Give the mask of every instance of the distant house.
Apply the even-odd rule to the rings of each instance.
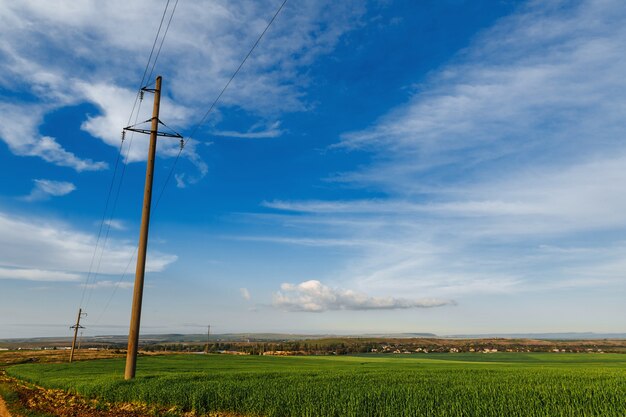
[[[248,355],[251,353],[247,352],[243,352],[231,350],[221,350],[217,352],[221,354],[238,355]]]

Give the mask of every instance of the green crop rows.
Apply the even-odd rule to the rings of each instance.
[[[253,416],[295,416],[300,417],[365,416],[492,416],[496,417],[569,416],[573,417],[596,416],[626,416],[626,355],[613,354],[458,354],[330,357],[262,357],[254,356],[198,355],[143,357],[139,359],[137,378],[132,381],[123,381],[123,360],[101,360],[62,364],[26,364],[8,368],[8,374],[48,387],[65,389],[108,402],[138,402],[167,406],[174,406],[202,413],[213,411],[228,411]]]

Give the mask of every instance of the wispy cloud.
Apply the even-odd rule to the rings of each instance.
[[[185,174],[183,173],[179,174],[176,174],[174,175],[176,183],[177,188],[186,188],[187,186],[186,182],[185,181]]]
[[[93,103],[100,109],[100,114],[87,116],[86,120],[80,125],[81,129],[100,139],[109,145],[115,147],[119,147],[120,141],[121,129],[127,126],[130,107],[135,100],[136,92],[131,89],[109,84],[83,81],[75,81],[73,87],[74,93],[83,100]],[[121,148],[123,155],[127,156],[127,162],[146,161],[149,141],[148,135],[128,133],[132,138],[132,147],[130,140]],[[177,104],[165,95],[162,100],[162,106],[167,107],[167,125],[179,126],[189,118],[189,110],[183,106]],[[179,145],[178,140],[167,139],[158,141],[158,155],[170,157],[178,153]],[[138,118],[139,123],[151,117],[151,106],[143,106]],[[187,151],[192,154],[193,148],[189,147]],[[148,124],[138,127],[149,128]]]
[[[386,310],[437,307],[456,304],[452,300],[429,299],[410,299],[387,297],[372,297],[352,290],[331,288],[316,280],[311,280],[296,284],[282,283],[281,291],[274,293],[273,303],[275,307],[291,311],[314,312],[322,312],[332,310]]]
[[[81,158],[63,148],[54,137],[42,135],[38,132],[38,125],[42,123],[43,117],[47,110],[46,106],[34,104],[26,104],[22,105],[3,103],[0,96],[0,112],[3,116],[3,122],[0,126],[0,139],[4,141],[15,155],[39,157],[46,161],[56,165],[69,167],[79,171],[94,171],[106,169],[108,165],[104,162],[95,162],[91,159]]]
[[[251,299],[251,295],[248,289],[246,288],[240,288],[240,293],[242,297],[243,298],[248,301]]]
[[[108,226],[112,229],[122,231],[122,230],[126,230],[126,226],[123,221],[115,219],[105,219],[104,224]]]
[[[0,267],[0,279],[9,279],[34,281],[75,282],[83,278],[80,274],[56,271],[38,269],[16,268]]]
[[[87,284],[81,284],[82,287],[93,289],[113,288],[115,287],[124,289],[128,289],[133,288],[134,284],[135,283],[123,281],[121,282],[106,280],[98,281],[93,283]]]
[[[80,170],[104,169],[106,164],[75,156],[62,147],[69,138],[51,138],[38,133],[45,115],[66,106],[87,103],[96,105],[100,113],[86,118],[80,128],[111,146],[119,146],[120,129],[127,124],[138,80],[143,70],[145,52],[150,50],[154,28],[151,22],[159,19],[160,12],[146,0],[131,3],[115,0],[105,9],[88,3],[78,6],[64,1],[53,6],[29,1],[0,4],[1,35],[4,41],[0,47],[0,86],[23,96],[34,97],[35,102],[0,96],[0,109],[4,116],[0,136],[15,154],[38,156],[52,163]],[[165,122],[177,129],[183,129],[196,123],[227,81],[270,18],[276,4],[269,0],[256,2],[219,0],[182,4],[178,6],[156,69],[170,75],[164,82],[163,109],[166,113]],[[347,2],[313,1],[299,2],[297,7],[286,6],[218,105],[235,107],[266,120],[284,112],[302,111],[308,107],[305,91],[308,67],[320,56],[332,51],[343,34],[356,26],[364,10],[364,1],[352,0]],[[270,126],[265,130],[246,132],[227,132],[230,136],[249,137],[274,137],[282,133],[278,126]],[[129,162],[145,160],[145,139],[137,136],[137,144],[129,154]],[[194,148],[188,147],[183,154],[202,172],[204,164]],[[160,157],[170,157],[177,153],[171,141],[161,141]],[[218,123],[219,116],[209,122]],[[143,113],[138,120],[145,120]]]
[[[619,109],[626,108],[626,83],[621,75],[626,69],[621,45],[626,41],[626,10],[618,0],[563,3],[530,2],[477,37],[455,60],[434,72],[405,103],[395,106],[369,127],[343,134],[335,149],[339,152],[364,151],[372,155],[371,163],[332,178],[330,183],[376,191],[377,199],[336,200],[266,201],[261,205],[277,211],[266,216],[285,225],[285,235],[272,239],[273,243],[336,247],[338,242],[355,242],[342,268],[333,274],[333,280],[370,292],[391,291],[458,299],[472,293],[497,294],[604,285],[623,288],[624,280],[615,274],[625,253],[619,239],[626,227],[626,176],[622,168],[626,162],[626,124]],[[545,255],[545,246],[568,247],[579,241],[592,241],[584,255],[573,258],[565,252]]]
[[[257,236],[256,240],[287,245],[301,245],[324,248],[349,248],[346,266],[335,273],[345,282],[351,282],[369,290],[393,290],[449,297],[456,297],[471,293],[502,293],[540,291],[550,288],[562,288],[599,285],[624,285],[618,274],[620,261],[626,254],[617,231],[626,230],[626,178],[620,168],[626,163],[622,156],[617,156],[571,166],[517,173],[509,177],[474,183],[459,189],[456,185],[442,186],[441,192],[429,204],[408,199],[366,200],[272,202],[263,204],[280,212],[267,218],[286,225],[285,236]],[[589,247],[581,248],[573,255],[570,241],[577,242],[582,240],[594,242]]]
[[[23,197],[23,200],[30,201],[34,201],[45,200],[51,197],[63,196],[68,194],[75,190],[76,188],[74,184],[69,182],[40,179],[34,179],[35,186],[28,196]]]
[[[11,272],[13,279],[29,279],[29,276],[37,276],[36,270],[44,271],[41,276],[56,277],[61,280],[75,277],[79,274],[89,271],[97,236],[77,230],[69,224],[42,219],[32,216],[22,217],[0,212],[0,266],[18,271]],[[102,256],[100,274],[120,274],[125,271],[130,258],[135,250],[135,244],[122,240],[109,238],[106,250]],[[177,259],[177,255],[155,252],[149,253],[146,271],[162,271]],[[59,271],[51,273],[45,271]]]
[[[375,241],[364,241],[354,238],[350,239],[346,238],[346,239],[310,237],[291,237],[269,236],[237,236],[232,239],[242,241],[263,242],[280,244],[308,246],[315,247],[343,247],[368,246]]]
[[[417,195],[444,179],[471,179],[489,169],[499,176],[521,166],[579,162],[582,156],[613,155],[616,149],[624,150],[622,138],[626,125],[618,110],[626,104],[626,84],[620,76],[626,69],[621,46],[626,39],[625,12],[620,1],[585,1],[554,8],[551,3],[531,2],[518,13],[503,20],[480,36],[454,62],[434,73],[408,102],[393,109],[369,128],[344,134],[339,146],[348,149],[365,149],[376,153],[378,162],[358,172],[347,173],[338,179],[371,186],[378,186],[395,193]]]
[[[256,126],[246,132],[229,131],[225,131],[215,130],[211,132],[213,135],[220,136],[249,139],[270,138],[275,138],[281,136],[284,132],[284,130],[280,129],[280,122],[278,121],[269,126],[265,126],[265,129],[261,130],[258,129],[259,126]]]
[[[605,230],[626,227],[626,174],[621,168],[626,162],[626,152],[572,164],[528,169],[519,169],[507,175],[466,184],[462,187],[455,184],[442,184],[438,190],[430,192],[428,201],[398,195],[384,199],[357,200],[303,201],[285,201],[279,200],[263,202],[262,206],[285,212],[304,213],[320,219],[362,221],[377,219],[381,221],[417,225],[421,223],[430,230],[434,228],[447,233],[457,228],[466,238],[500,234],[512,239],[531,235],[558,236],[570,233]]]

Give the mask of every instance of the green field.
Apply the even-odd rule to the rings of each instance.
[[[626,355],[612,354],[588,354],[499,353],[495,354],[455,354],[321,357],[270,357],[214,355],[179,355],[139,358],[137,376],[133,381],[123,381],[124,360],[100,360],[61,364],[25,364],[7,368],[9,374],[49,388],[60,388],[109,402],[138,402],[166,406],[176,405],[183,410],[204,413],[212,411],[227,411],[254,416],[330,417],[335,416],[492,416],[496,417],[567,416],[575,417],[592,416],[626,416]]]

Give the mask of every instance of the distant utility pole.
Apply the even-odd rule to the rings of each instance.
[[[210,334],[210,330],[211,326],[209,325],[208,325],[207,338],[207,343],[206,352],[208,355],[209,351]]]
[[[134,288],[130,326],[129,332],[125,376],[126,381],[135,377],[140,325],[141,311],[144,281],[150,215],[155,156],[156,152],[157,136],[175,137],[181,139],[181,147],[183,143],[181,135],[159,132],[158,127],[162,123],[159,119],[159,115],[162,77],[157,75],[155,89],[145,87],[140,90],[154,93],[154,101],[150,131],[129,126],[123,130],[150,134],[150,140],[147,164],[142,214]]]
[[[73,360],[74,355],[75,351],[77,337],[78,331],[79,329],[83,329],[84,327],[80,325],[80,321],[81,317],[88,315],[86,313],[82,313],[82,309],[80,307],[79,309],[76,323],[74,326],[70,326],[70,329],[74,329],[74,333],[72,345],[71,349],[69,362],[71,363]]]

